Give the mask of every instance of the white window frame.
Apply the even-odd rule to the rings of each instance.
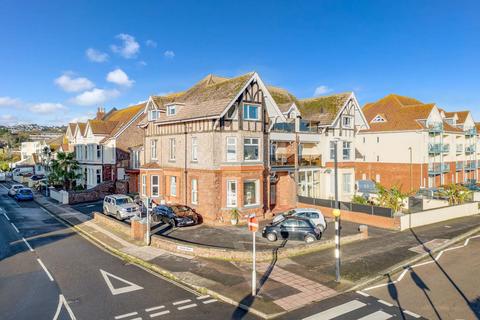
[[[151,178],[151,184],[150,188],[151,193],[151,197],[158,197],[159,195],[160,177],[157,175],[152,175]],[[157,179],[157,183],[155,185],[153,179],[155,178]],[[157,188],[157,192],[155,194],[154,190],[154,186],[155,187]]]
[[[260,120],[260,105],[248,103],[244,103],[243,106],[243,119],[248,121],[248,120],[252,121],[256,121]],[[250,108],[256,108],[257,112],[257,113],[256,117],[251,117],[250,114]]]
[[[147,194],[147,176],[146,174],[142,174],[141,181],[141,188],[142,196],[146,196]]]
[[[243,193],[244,197],[243,198],[243,206],[245,207],[249,207],[258,206],[260,203],[259,194],[260,196],[259,189],[259,180],[257,179],[248,179],[243,181]],[[246,205],[245,189],[245,185],[246,183],[250,183],[253,182],[255,186],[255,203],[247,204]]]
[[[238,185],[237,180],[228,180],[226,181],[227,185],[227,194],[226,205],[228,208],[232,208],[237,207],[238,203]],[[235,185],[235,192],[233,192],[231,186],[234,185]]]
[[[352,143],[349,141],[343,141],[342,144],[342,160],[351,160],[352,146],[351,148]],[[347,149],[348,151],[348,157],[346,157],[345,152]],[[345,147],[348,146],[348,148]]]
[[[172,196],[176,197],[177,195],[177,177],[175,176],[170,176],[170,196]]]
[[[244,156],[243,154],[244,161],[248,162],[252,162],[259,161],[260,159],[260,140],[261,139],[252,137],[253,138],[244,138],[243,150]],[[246,157],[245,146],[257,146],[258,151],[257,158],[255,159],[248,159],[247,161]],[[252,142],[254,139],[257,140],[257,144],[253,144]],[[247,140],[251,141],[248,143],[246,143]]]
[[[228,162],[232,162],[237,161],[237,137],[226,137],[226,161]],[[234,153],[229,153],[229,148],[233,148]]]
[[[191,203],[194,204],[198,204],[198,179],[194,178],[192,178],[191,181]]]
[[[169,161],[175,161],[176,159],[176,139],[174,138],[169,138]]]
[[[345,128],[352,128],[352,122],[353,118],[350,116],[343,116],[342,119],[342,127]]]
[[[151,159],[154,160],[158,160],[157,147],[157,141],[158,140],[155,139],[151,140]]]
[[[176,105],[171,105],[167,106],[167,116],[171,116],[176,115]]]
[[[155,109],[151,109],[153,110],[149,110],[148,115],[148,120],[150,121],[154,121],[158,119],[159,117],[160,111]]]
[[[329,152],[330,158],[331,160],[335,160],[336,156],[335,151],[335,143],[337,142],[333,141],[330,141],[329,146]],[[337,151],[338,153],[338,150]]]
[[[132,160],[132,169],[139,169],[140,165],[140,150],[132,150],[131,154]]]
[[[351,194],[352,192],[352,173],[343,173],[342,176],[342,190],[344,194]]]
[[[195,162],[198,161],[198,138],[196,137],[192,137],[191,140],[191,160]]]
[[[380,115],[376,115],[371,122],[374,123],[382,123],[387,121]]]

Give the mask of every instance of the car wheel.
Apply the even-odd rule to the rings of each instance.
[[[268,233],[266,237],[268,241],[269,240],[271,242],[275,242],[277,239],[277,237],[275,233]]]
[[[105,208],[103,208],[103,212],[105,216],[106,214],[108,217],[109,213],[108,210]]]
[[[317,239],[312,235],[306,235],[304,241],[305,239],[305,241],[307,244],[312,243]]]
[[[325,229],[325,226],[321,224],[318,224],[316,227],[323,233]]]
[[[170,219],[168,222],[168,225],[169,223],[172,227],[173,228],[177,227],[176,226],[175,221],[174,219]]]

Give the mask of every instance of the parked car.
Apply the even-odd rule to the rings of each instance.
[[[2,182],[6,181],[7,176],[6,172],[0,172],[0,181]]]
[[[140,213],[139,206],[134,203],[133,199],[125,195],[116,194],[114,195],[110,195],[105,197],[103,203],[103,213],[106,215],[111,215],[115,216],[119,220],[124,220],[128,218],[134,217]]]
[[[283,220],[287,217],[292,216],[296,217],[310,219],[313,225],[318,227],[322,233],[323,233],[327,226],[325,219],[323,215],[320,211],[316,209],[306,208],[296,208],[280,214],[274,217],[272,223],[276,223]]]
[[[153,210],[152,221],[154,222],[170,224],[173,227],[180,227],[194,225],[200,222],[200,217],[193,208],[191,208],[185,205],[175,204],[173,205],[162,205],[156,206]]]
[[[279,240],[277,239],[294,240],[304,241],[307,243],[311,243],[315,241],[320,239],[322,235],[320,229],[314,226],[310,219],[308,219],[291,216],[284,219],[278,222],[264,227],[262,231],[262,237],[263,237],[272,242]]]
[[[14,196],[15,200],[20,201],[30,201],[34,199],[33,193],[31,189],[29,188],[22,188],[18,190]]]
[[[31,179],[33,181],[38,181],[44,179],[45,179],[45,175],[41,174],[38,174],[36,175],[31,176],[30,180]]]
[[[9,190],[8,193],[8,195],[12,197],[15,196],[15,195],[19,189],[25,188],[25,186],[21,184],[13,184]]]

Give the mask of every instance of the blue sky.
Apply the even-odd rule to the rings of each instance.
[[[184,90],[209,73],[232,77],[255,69],[267,83],[286,88],[300,98],[322,94],[354,90],[362,105],[392,93],[411,96],[426,102],[436,102],[438,106],[453,110],[470,109],[480,122],[480,20],[477,15],[480,10],[480,1],[191,1],[36,1],[0,0],[0,124],[31,122],[46,124],[61,124],[93,115],[98,106],[121,108],[145,99],[150,95]]]

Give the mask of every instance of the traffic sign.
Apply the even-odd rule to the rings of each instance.
[[[249,231],[254,232],[258,231],[259,224],[258,223],[258,219],[255,217],[250,217],[248,221],[248,227]]]

